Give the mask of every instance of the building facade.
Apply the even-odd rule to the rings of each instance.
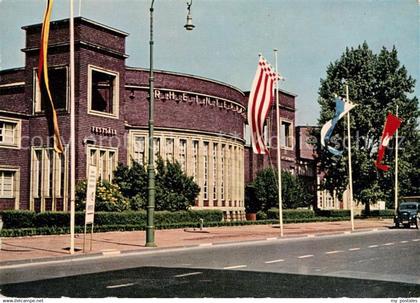
[[[219,209],[224,212],[226,220],[245,219],[244,194],[245,183],[251,180],[257,171],[269,163],[269,157],[253,155],[247,143],[246,108],[248,93],[225,83],[191,75],[165,71],[155,71],[155,126],[154,141],[155,155],[170,161],[178,161],[184,171],[196,181],[201,189],[194,208]],[[37,75],[41,24],[25,26],[26,38],[24,67],[0,71],[0,209],[27,209],[37,211],[69,211],[69,181],[70,161],[68,144],[70,135],[69,82],[69,19],[51,22],[48,63],[51,91],[57,112],[60,130],[65,149],[63,155],[53,151],[52,130],[49,126],[45,92],[39,90]],[[80,17],[75,19],[75,61],[76,173],[76,180],[85,180],[89,163],[96,166],[99,179],[112,181],[114,170],[119,162],[130,165],[133,161],[147,164],[148,136],[148,70],[126,66],[125,40],[127,33],[87,19]],[[281,91],[280,96],[281,103],[282,129],[286,141],[281,143],[284,148],[284,159],[287,169],[294,170],[294,111],[295,95]],[[271,112],[267,125],[267,138],[276,137],[275,111]],[[272,159],[276,162],[276,142],[269,142]]]

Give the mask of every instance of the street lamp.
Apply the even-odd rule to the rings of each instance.
[[[155,194],[155,179],[154,156],[154,86],[153,63],[153,13],[154,9],[153,6],[155,0],[152,0],[150,8],[150,60],[149,83],[149,110],[148,133],[149,140],[148,159],[148,164],[147,168],[148,172],[148,193],[147,214],[146,237],[146,247],[155,247],[154,234],[155,229],[154,222]],[[192,3],[192,0],[187,4],[188,15],[187,16],[187,22],[185,26],[186,30],[191,30],[195,27],[192,23],[192,19],[190,11]]]

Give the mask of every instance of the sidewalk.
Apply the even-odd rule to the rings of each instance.
[[[186,229],[156,230],[155,235],[156,248],[145,247],[145,231],[115,232],[97,233],[93,234],[92,251],[89,251],[90,245],[90,234],[87,235],[86,244],[86,253],[83,253],[83,234],[76,234],[75,243],[76,253],[69,255],[70,235],[39,236],[12,238],[2,238],[2,244],[0,252],[0,267],[9,264],[15,264],[72,258],[77,258],[83,256],[106,255],[113,255],[130,251],[147,251],[161,249],[200,246],[248,241],[265,240],[269,238],[280,238],[280,230],[278,225],[251,225],[231,227],[218,227],[206,228],[202,230],[190,228]],[[351,232],[351,225],[349,221],[297,223],[284,225],[284,238],[289,238],[327,235]],[[392,219],[371,219],[367,220],[355,220],[355,233],[359,232],[377,230],[385,230],[392,227]]]

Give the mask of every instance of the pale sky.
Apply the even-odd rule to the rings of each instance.
[[[274,65],[273,49],[277,47],[279,59],[278,64],[280,73],[287,79],[279,87],[297,95],[297,125],[315,124],[319,115],[319,107],[317,102],[320,79],[325,77],[325,72],[329,63],[338,59],[347,47],[356,47],[366,41],[373,51],[377,52],[384,46],[388,48],[397,47],[400,61],[415,79],[420,80],[420,23],[420,6],[417,0],[194,0],[191,9],[195,29],[188,33],[183,27],[186,20],[186,0],[155,0],[154,29],[155,51],[154,68],[192,74],[228,83],[244,90],[250,89],[260,51]],[[150,0],[82,0],[81,15],[85,17],[130,33],[127,39],[128,66],[149,67],[149,14]],[[0,0],[0,70],[24,66],[24,56],[20,51],[24,46],[24,32],[20,26],[41,23],[46,0]],[[53,20],[67,18],[69,14],[69,0],[55,0]],[[79,13],[79,0],[75,0],[75,16]],[[420,86],[417,80],[415,95],[419,96]]]

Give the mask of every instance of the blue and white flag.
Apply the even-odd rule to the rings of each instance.
[[[343,152],[336,149],[330,146],[325,146],[329,142],[334,129],[338,121],[354,107],[357,105],[350,103],[352,102],[347,102],[338,97],[335,99],[336,105],[336,111],[334,116],[332,119],[325,123],[321,130],[321,142],[322,146],[327,148],[329,152],[330,152],[336,156],[341,156]]]

